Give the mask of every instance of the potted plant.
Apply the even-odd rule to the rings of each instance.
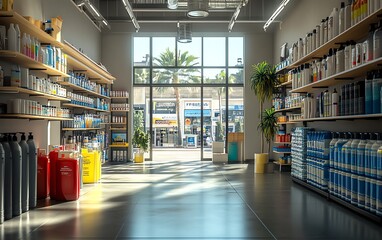
[[[132,140],[135,147],[139,148],[138,152],[135,153],[134,160],[135,163],[142,163],[144,160],[144,153],[149,149],[149,145],[150,139],[148,134],[143,131],[139,128],[135,130],[134,133]]]
[[[276,68],[265,61],[259,63],[252,66],[251,88],[259,100],[260,110],[259,119],[260,117],[260,125],[263,118],[262,116],[263,114],[264,102],[271,100],[272,96],[275,91],[278,81],[276,72]],[[255,163],[268,163],[268,153],[264,153],[264,133],[265,132],[261,131],[261,153],[255,154]]]
[[[268,155],[270,152],[270,143],[273,139],[277,132],[279,127],[277,123],[277,118],[276,113],[273,107],[272,108],[264,110],[261,120],[258,126],[258,131],[259,129],[262,133],[268,145]]]

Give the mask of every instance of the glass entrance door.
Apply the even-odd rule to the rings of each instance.
[[[153,161],[171,161],[172,158],[178,160],[200,160],[201,154],[201,149],[203,142],[201,123],[202,112],[201,105],[201,87],[195,87],[159,86],[157,87],[152,87],[152,112],[151,117],[153,138],[152,151]]]

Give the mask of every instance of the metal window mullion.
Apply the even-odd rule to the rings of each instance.
[[[153,110],[152,112],[153,104],[153,59],[152,55],[153,49],[153,41],[151,36],[150,38],[150,65],[149,76],[150,80],[149,81],[149,88],[150,92],[149,97],[149,107],[150,109],[149,118],[150,124],[149,122],[150,141],[150,152],[149,150],[150,159],[151,161],[155,160],[153,158],[153,151],[152,142],[154,138],[153,133]]]

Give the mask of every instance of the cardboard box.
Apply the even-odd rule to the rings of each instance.
[[[3,11],[12,11],[13,9],[13,4],[14,0],[2,0],[2,4],[1,9]]]
[[[52,18],[51,21],[51,25],[53,29],[52,36],[54,38],[58,41],[61,42],[61,32],[62,24],[63,22],[61,17],[59,16],[55,18]]]

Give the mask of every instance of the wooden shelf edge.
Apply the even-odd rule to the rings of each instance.
[[[127,148],[130,146],[128,145],[109,145],[110,148]]]
[[[96,130],[100,130],[103,128],[62,128],[63,131],[81,131]]]
[[[292,82],[291,81],[287,81],[287,82],[282,83],[276,86],[276,88],[279,88],[280,87],[292,85]]]
[[[82,91],[83,91],[90,94],[94,96],[100,97],[101,98],[110,99],[110,97],[106,96],[103,95],[98,93],[85,88],[79,86],[75,84],[68,82],[61,81],[57,82],[60,83],[62,85],[67,86],[75,90]]]
[[[15,93],[23,93],[28,94],[34,96],[45,98],[52,100],[63,101],[71,101],[67,98],[50,94],[32,90],[24,88],[19,87],[5,86],[4,87],[0,87],[0,92],[7,92],[7,90],[10,94]]]
[[[272,142],[275,144],[291,144],[291,142]]]
[[[109,97],[112,99],[129,99],[129,97]]]
[[[129,110],[111,110],[111,112],[129,112]]]
[[[109,112],[111,111],[105,110],[103,110],[95,108],[88,107],[80,105],[68,103],[64,103],[63,106],[71,107],[80,108],[84,109],[97,111],[100,112]]]
[[[354,115],[340,116],[332,117],[314,118],[307,119],[293,120],[289,122],[296,123],[305,122],[324,121],[344,120],[350,120],[361,119],[378,118],[382,118],[382,114],[366,114],[362,115]]]
[[[301,109],[301,106],[296,106],[298,107],[285,108],[277,110],[274,111],[276,112],[285,112],[294,110],[299,109]]]
[[[70,118],[53,117],[43,116],[34,115],[18,114],[0,114],[0,118],[20,119],[28,119],[45,120],[67,120],[71,121],[74,119]]]
[[[290,166],[293,164],[286,163],[285,165],[284,163],[282,164],[276,161],[272,162],[277,165],[286,166]]]
[[[287,152],[284,152],[272,151],[273,153],[282,154],[291,154],[291,151]]]

